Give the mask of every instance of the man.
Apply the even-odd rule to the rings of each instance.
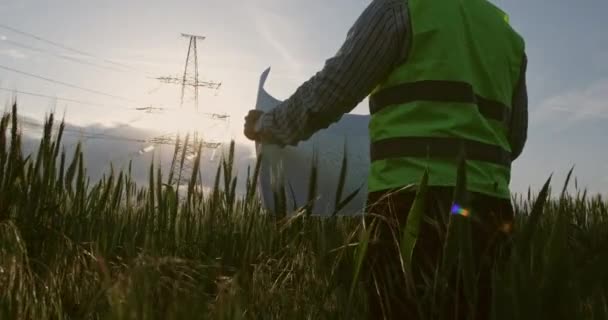
[[[456,300],[450,306],[455,318],[463,319],[471,315],[478,319],[489,318],[491,297],[490,272],[498,244],[512,229],[513,214],[509,189],[511,164],[522,152],[527,136],[527,96],[525,78],[527,62],[523,40],[509,25],[506,14],[486,0],[374,0],[353,26],[345,43],[336,55],[327,61],[324,69],[306,82],[288,99],[271,112],[265,114],[252,110],[247,114],[244,132],[249,139],[283,146],[294,145],[338,120],[369,95],[371,119],[369,127],[371,165],[368,183],[368,212],[384,216],[387,227],[383,228],[378,245],[371,246],[368,262],[373,272],[373,281],[369,282],[371,317],[413,320],[418,315],[413,302],[405,298],[405,288],[399,283],[397,291],[386,293],[382,288],[392,283],[406,282],[397,271],[382,271],[386,267],[399,266],[398,254],[390,235],[403,225],[413,201],[415,193],[402,187],[419,183],[426,169],[429,175],[425,214],[431,219],[442,221],[450,214],[460,154],[463,150],[466,158],[467,187],[471,198],[466,212],[474,217],[473,240],[476,262],[480,267],[477,301]],[[415,275],[418,282],[439,262],[441,249],[445,241],[445,224],[437,229],[430,219],[424,221],[414,253]],[[489,253],[490,258],[484,260],[482,252]]]

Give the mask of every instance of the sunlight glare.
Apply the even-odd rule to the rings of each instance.
[[[214,115],[209,113],[197,112],[194,110],[184,108],[165,111],[160,113],[151,113],[141,123],[142,126],[160,131],[177,132],[183,135],[195,133],[204,138],[214,140],[223,140],[229,138],[229,118],[224,118],[223,115]]]

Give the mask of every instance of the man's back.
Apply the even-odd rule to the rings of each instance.
[[[511,28],[502,12],[485,0],[409,0],[408,4],[411,24],[408,55],[374,91],[370,99],[370,110],[372,117],[370,124],[371,154],[372,165],[369,180],[370,192],[390,190],[419,182],[425,170],[429,171],[429,186],[454,186],[456,182],[457,159],[463,151],[467,160],[468,190],[508,199],[512,154],[509,133],[514,93],[518,85],[524,59],[524,42]]]
[[[503,17],[494,18],[502,13],[490,3],[484,0],[460,1],[373,0],[350,30],[346,41],[335,56],[327,60],[324,68],[307,81],[288,99],[272,111],[266,113],[259,120],[260,125],[256,130],[263,142],[281,145],[297,145],[299,141],[306,140],[317,131],[327,127],[340,119],[343,114],[351,110],[394,71],[394,69],[405,61],[409,61],[408,54],[412,46],[412,37],[413,13],[420,4],[441,4],[436,8],[440,9],[445,5],[476,3],[483,4],[488,11],[495,10],[493,14],[476,14],[469,19],[479,33],[486,33],[485,38],[492,36],[491,29],[487,28],[487,20],[504,22]],[[527,136],[527,93],[525,81],[525,59],[520,70],[510,71],[520,73],[520,79],[516,91],[511,94],[512,98],[510,121],[507,125],[508,137],[512,161],[521,155]],[[501,46],[500,42],[494,41],[476,47],[475,55],[484,55],[485,46]],[[499,60],[506,51],[492,50],[499,54],[486,55],[486,60],[491,59]],[[498,75],[492,71],[485,73],[497,79]],[[455,51],[453,46],[445,53],[449,56]],[[458,9],[462,14],[468,11]],[[490,63],[497,65],[501,63]]]

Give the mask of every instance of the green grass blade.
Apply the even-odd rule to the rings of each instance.
[[[418,238],[422,221],[423,220],[426,208],[426,201],[428,185],[428,172],[426,169],[419,186],[418,191],[408,214],[407,221],[401,236],[400,247],[401,258],[404,264],[405,271],[409,272],[412,268],[412,262],[413,254]]]
[[[549,190],[552,177],[549,177],[545,183],[538,196],[535,202],[529,215],[528,221],[523,227],[518,240],[519,246],[519,250],[523,256],[527,256],[529,250],[528,246],[532,239],[538,226],[545,207],[545,205],[549,195]]]
[[[309,177],[309,183],[307,203],[306,202],[305,211],[307,216],[311,216],[317,197],[317,192],[318,184],[317,186],[318,172],[318,158],[317,149],[313,150],[313,155],[311,163],[311,167]]]
[[[359,193],[363,188],[363,186],[360,186],[360,187],[356,189],[343,200],[338,204],[331,216],[334,217],[352,201]]]
[[[564,199],[566,195],[568,186],[571,179],[572,174],[575,167],[573,166],[569,171],[568,173],[565,181],[564,184],[560,198],[560,199]]]
[[[347,171],[348,167],[347,146],[346,138],[343,147],[343,155],[338,183],[338,184],[335,196],[335,204],[334,213],[331,215],[334,216],[342,209],[338,206],[342,203],[342,196],[346,179]]]
[[[359,282],[359,278],[361,271],[364,267],[365,262],[367,255],[369,244],[371,240],[371,236],[375,228],[377,219],[374,219],[367,228],[363,228],[360,232],[360,236],[359,241],[356,248],[355,254],[355,258],[354,271],[352,280],[349,292],[349,297],[348,301],[352,301],[354,296],[355,290]]]

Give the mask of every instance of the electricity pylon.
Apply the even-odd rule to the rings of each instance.
[[[188,89],[192,89],[194,94],[194,106],[196,110],[198,110],[199,88],[206,88],[218,90],[221,86],[221,82],[201,81],[199,79],[198,56],[197,44],[199,40],[204,40],[207,38],[203,36],[182,33],[181,36],[189,39],[189,44],[184,71],[183,76],[181,77],[173,77],[169,76],[165,77],[158,77],[157,80],[166,83],[178,84],[181,85],[181,93],[180,106],[184,105],[186,92]]]
[[[206,39],[206,37],[197,35],[181,33],[181,36],[189,39],[189,43],[183,75],[181,77],[177,76],[158,77],[157,79],[163,83],[176,84],[181,86],[180,107],[183,107],[186,101],[187,92],[193,91],[194,108],[198,113],[199,101],[199,88],[205,88],[218,90],[222,86],[221,82],[202,81],[199,79],[198,42]],[[199,145],[206,149],[212,149],[214,155],[216,150],[223,144],[221,143],[202,140],[198,133],[189,134],[189,139],[181,140],[177,134],[155,137],[153,141],[163,143],[174,143],[176,155],[180,155],[178,166],[174,167],[174,176],[179,178],[177,183],[187,183],[191,177],[192,171]],[[215,121],[226,123],[228,122],[229,116],[225,114],[207,113],[201,114]]]

